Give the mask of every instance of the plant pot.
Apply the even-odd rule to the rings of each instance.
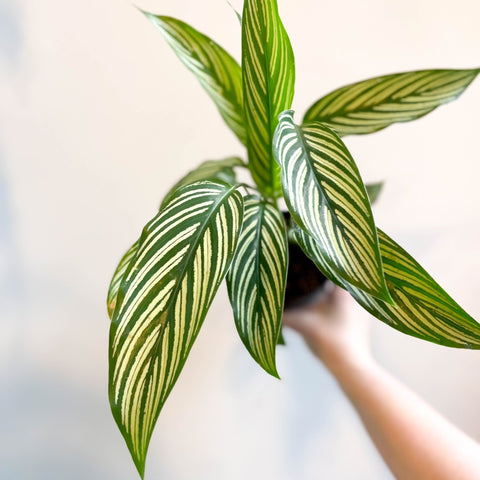
[[[288,309],[305,306],[319,301],[326,292],[328,281],[326,277],[318,269],[312,260],[305,255],[302,250],[297,244],[289,242],[288,246],[289,250],[289,263],[287,275],[287,280],[285,296],[284,309]],[[288,229],[290,225],[290,214],[287,212],[282,212],[285,218]]]

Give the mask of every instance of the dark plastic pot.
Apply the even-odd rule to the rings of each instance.
[[[306,256],[298,245],[293,243],[289,243],[289,264],[287,276],[287,283],[286,287],[284,309],[288,309],[305,306],[320,300],[325,293],[328,282],[326,277],[318,269],[314,263]],[[290,221],[290,214],[287,212],[283,212],[288,228]]]

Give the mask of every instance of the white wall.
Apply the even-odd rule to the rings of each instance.
[[[163,193],[186,170],[203,160],[243,152],[194,78],[186,71],[151,25],[126,1],[0,0],[0,382],[0,478],[5,479],[136,479],[133,464],[111,416],[106,393],[108,323],[104,301],[109,278],[122,252],[138,235],[143,224],[154,214]],[[367,439],[355,415],[329,376],[292,333],[279,353],[280,382],[268,377],[251,361],[237,338],[226,296],[222,288],[179,381],[159,418],[147,462],[147,479],[300,479],[378,480],[391,478]],[[480,79],[458,101],[415,123],[395,126],[375,135],[346,140],[366,180],[386,179],[386,188],[376,211],[377,223],[410,251],[467,310],[480,319],[480,213],[478,208]],[[480,66],[479,4],[474,0],[435,0],[348,1],[278,0],[296,53],[297,89],[294,108],[301,112],[321,95],[342,84],[385,73],[422,68]],[[477,380],[480,353],[447,349],[406,337],[375,321],[373,332],[375,353],[381,362],[466,431],[480,439],[480,387]],[[239,58],[239,25],[224,0],[139,1],[141,7],[182,18],[218,40]]]

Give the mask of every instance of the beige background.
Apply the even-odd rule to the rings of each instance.
[[[0,0],[0,382],[0,477],[5,480],[32,479],[133,479],[137,475],[109,411],[106,391],[108,322],[104,301],[109,278],[122,252],[137,236],[171,183],[202,160],[244,153],[192,75],[186,71],[154,28],[126,1]],[[382,480],[391,478],[336,385],[293,333],[287,334],[288,348],[280,348],[278,361],[282,382],[268,377],[253,363],[237,339],[226,295],[222,287],[180,379],[158,421],[147,464],[147,478],[175,480],[300,479]],[[478,204],[480,79],[459,100],[414,123],[395,126],[372,136],[346,139],[366,181],[385,179],[386,187],[376,211],[377,224],[408,249],[467,310],[480,319],[480,214]],[[342,84],[385,73],[432,67],[474,67],[480,65],[479,3],[475,0],[381,0],[348,1],[278,0],[296,54],[297,88],[294,107],[300,114],[319,96]],[[450,350],[411,339],[375,322],[373,329],[376,358],[462,428],[480,440],[479,383],[480,353]],[[238,21],[223,0],[139,1],[142,7],[184,19],[216,39],[238,58],[240,49]]]

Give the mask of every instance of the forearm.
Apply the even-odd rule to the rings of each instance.
[[[297,311],[284,313],[284,323],[302,334],[313,352],[330,370],[356,409],[373,441],[397,480],[480,480],[480,446],[438,414],[420,398],[396,380],[373,361],[367,341],[366,318],[346,292],[339,288],[334,290],[328,302]]]
[[[396,380],[371,359],[366,359],[359,362],[345,361],[337,361],[330,369],[336,378],[339,384],[354,406],[377,448],[397,479],[402,480],[480,480],[480,446],[438,414],[420,398]]]

